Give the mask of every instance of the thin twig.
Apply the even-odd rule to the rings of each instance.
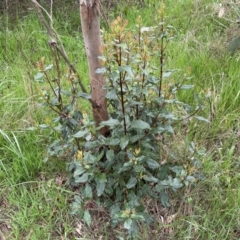
[[[49,46],[55,48],[61,56],[70,69],[71,69],[77,78],[79,84],[83,93],[88,93],[82,82],[81,78],[76,69],[70,61],[67,56],[60,38],[56,31],[55,31],[53,27],[52,12],[52,0],[51,3],[51,13],[49,14],[36,0],[32,0],[32,2],[37,12],[39,19],[46,29],[48,34],[50,37]],[[48,17],[50,21],[50,27],[43,15],[41,10],[43,10],[46,14]],[[55,35],[61,45],[61,49],[58,45],[56,40],[55,39]],[[89,101],[90,101],[92,105],[93,103],[90,98]]]

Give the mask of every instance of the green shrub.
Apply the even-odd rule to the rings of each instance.
[[[68,156],[70,160],[67,168],[70,174],[70,184],[79,191],[72,206],[72,213],[80,215],[89,226],[91,223],[91,216],[94,212],[91,207],[92,203],[108,209],[113,228],[122,222],[130,237],[135,237],[138,231],[137,221],[141,221],[150,224],[153,218],[146,211],[145,198],[159,199],[164,208],[170,206],[169,195],[171,191],[175,192],[180,188],[196,181],[198,177],[199,162],[197,157],[202,154],[192,142],[188,148],[182,146],[188,153],[183,161],[177,162],[179,158],[174,155],[174,149],[169,148],[174,144],[174,137],[184,119],[195,117],[199,120],[208,121],[202,117],[194,115],[204,106],[195,104],[191,106],[178,100],[178,92],[194,89],[192,85],[187,84],[189,77],[186,73],[183,77],[180,73],[176,81],[171,77],[179,72],[171,70],[166,70],[165,60],[166,50],[174,36],[173,28],[164,24],[164,4],[159,13],[158,25],[148,28],[144,28],[140,16],[137,20],[136,29],[127,29],[127,22],[119,17],[112,23],[110,33],[103,33],[103,44],[102,48],[103,56],[99,57],[104,66],[96,72],[106,75],[107,83],[105,87],[107,91],[106,98],[108,102],[109,120],[105,121],[96,129],[89,114],[80,104],[83,102],[78,99],[90,99],[90,95],[81,92],[78,85],[78,78],[69,70],[66,81],[62,72],[57,53],[55,51],[54,63],[46,67],[43,58],[37,65],[39,72],[34,79],[43,85],[40,90],[42,100],[52,114],[48,118],[47,124],[42,125],[43,128],[47,127],[57,132],[59,138],[48,147],[48,154],[52,156]],[[107,125],[111,130],[110,136],[106,137],[98,134],[98,130]]]

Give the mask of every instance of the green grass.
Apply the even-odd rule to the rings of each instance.
[[[176,38],[168,47],[167,68],[180,69],[180,72],[173,75],[174,80],[180,80],[188,70],[193,78],[189,82],[195,85],[194,91],[198,92],[210,90],[212,95],[202,114],[208,118],[212,112],[212,123],[208,124],[195,121],[190,123],[187,139],[193,138],[197,145],[206,149],[207,154],[202,160],[202,171],[205,179],[184,190],[174,197],[172,208],[167,210],[160,207],[154,209],[154,204],[148,207],[155,211],[156,221],[153,227],[142,227],[142,232],[138,239],[164,239],[164,234],[170,235],[170,239],[224,239],[229,240],[240,239],[240,201],[239,124],[240,86],[239,77],[240,73],[238,52],[231,58],[226,51],[226,43],[229,39],[229,32],[233,32],[236,26],[230,20],[234,21],[237,16],[235,10],[237,5],[229,5],[226,14],[226,19],[219,19],[213,5],[221,1],[202,0],[198,1],[187,0],[174,2],[166,0],[167,14],[166,21],[175,28]],[[66,172],[66,163],[60,159],[50,159],[47,163],[43,161],[49,141],[47,134],[51,133],[38,130],[25,130],[31,127],[35,127],[45,121],[42,111],[37,104],[38,98],[37,85],[33,80],[36,70],[33,64],[44,55],[47,63],[51,63],[50,51],[47,44],[48,38],[43,28],[33,13],[27,13],[24,17],[20,16],[13,19],[5,15],[1,17],[2,24],[0,34],[0,127],[0,239],[102,239],[114,239],[106,224],[101,221],[94,225],[95,229],[86,227],[82,221],[70,215],[70,206],[74,193],[68,186]],[[88,72],[81,33],[79,33],[79,14],[75,7],[69,6],[66,2],[63,13],[59,11],[56,15],[55,26],[61,37],[69,58],[77,68],[87,87],[88,83]],[[130,28],[135,25],[135,18],[142,14],[144,25],[151,26],[153,22],[153,13],[157,6],[140,8],[124,4],[108,13],[109,21],[122,12],[124,18],[128,19]],[[193,93],[186,92],[179,96],[189,102],[193,101]],[[121,229],[114,229],[114,236],[123,234]],[[149,1],[149,6],[158,5],[158,1]],[[236,31],[232,35],[237,36],[240,32]],[[85,103],[82,108],[87,108]],[[176,217],[170,218],[176,213]]]
[[[11,226],[12,230],[9,239],[58,239],[61,237],[68,237],[73,231],[73,218],[69,215],[66,214],[68,206],[68,201],[70,194],[66,193],[56,186],[53,181],[49,180],[47,183],[38,181],[26,182],[19,185],[14,185],[8,190],[12,192],[8,194],[8,204],[12,207],[8,211],[8,215],[11,216]]]

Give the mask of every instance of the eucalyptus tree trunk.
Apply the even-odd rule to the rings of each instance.
[[[101,50],[100,24],[99,14],[100,10],[99,11],[100,5],[100,0],[80,0],[80,15],[81,19],[82,31],[84,39],[85,48],[87,56],[88,62],[90,79],[91,91],[91,95],[93,115],[95,122],[96,126],[99,126],[100,122],[108,120],[108,116],[107,105],[105,97],[106,93],[104,87],[106,83],[105,78],[102,74],[96,73],[96,69],[100,68],[102,67],[98,57],[102,55]],[[109,134],[109,130],[106,126],[99,131],[102,135],[106,136]]]

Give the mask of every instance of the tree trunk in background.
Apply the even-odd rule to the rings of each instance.
[[[101,74],[96,74],[96,69],[101,68],[102,66],[98,58],[98,57],[102,55],[101,50],[100,23],[99,14],[100,0],[80,0],[80,11],[82,30],[84,41],[88,62],[90,78],[93,117],[95,121],[96,126],[99,126],[100,122],[108,120],[108,115],[106,99],[105,100],[106,91],[102,88],[106,85],[105,77]],[[106,136],[109,134],[109,130],[106,126],[100,130],[100,134]]]

